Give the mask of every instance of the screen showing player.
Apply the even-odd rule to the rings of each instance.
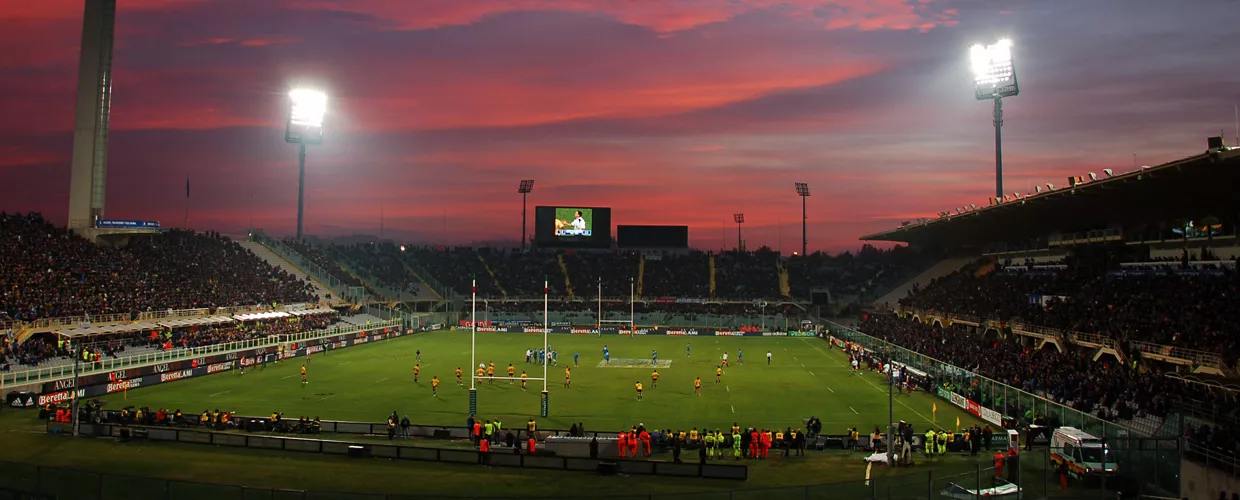
[[[558,237],[589,237],[593,235],[593,213],[592,209],[584,208],[555,208],[555,235]]]

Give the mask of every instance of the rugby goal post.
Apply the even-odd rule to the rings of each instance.
[[[617,325],[621,335],[627,334],[632,338],[635,331],[635,283],[633,278],[630,278],[630,300],[629,317],[626,319],[606,319],[603,311],[602,292],[602,282],[600,277],[598,284],[598,314],[596,322],[596,327],[598,331],[598,335],[602,337],[602,330],[605,325]]]

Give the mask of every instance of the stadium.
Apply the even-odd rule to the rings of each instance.
[[[652,226],[619,208],[553,201],[525,213],[535,180],[513,178],[522,197],[520,245],[462,245],[399,238],[314,236],[303,232],[305,157],[324,142],[329,95],[293,88],[285,99],[284,140],[298,147],[300,174],[296,227],[223,234],[186,223],[107,218],[104,208],[116,0],[85,0],[67,219],[22,210],[0,213],[0,394],[0,499],[253,499],[576,498],[654,499],[1221,498],[1240,490],[1237,394],[1240,390],[1240,240],[1240,149],[1210,135],[1171,162],[1080,171],[1064,184],[1046,179],[1030,192],[1004,192],[999,158],[996,194],[982,206],[969,202],[862,237],[858,253],[808,252],[807,226],[801,225],[800,251],[746,248],[739,212],[732,247],[706,250],[690,245],[693,227],[671,219]],[[1009,42],[973,49],[977,98],[994,101],[997,148],[1003,98],[1018,94]],[[827,214],[809,209],[810,185],[792,178],[803,221]]]

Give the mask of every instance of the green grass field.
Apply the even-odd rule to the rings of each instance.
[[[47,435],[31,411],[0,411],[0,447],[9,451],[2,460],[126,475],[104,481],[90,474],[63,470],[42,470],[42,491],[59,493],[64,498],[94,498],[84,493],[106,482],[112,493],[106,498],[141,498],[140,490],[165,491],[164,480],[339,492],[493,496],[590,494],[595,495],[706,495],[698,498],[869,498],[862,452],[835,450],[797,457],[745,462],[752,468],[748,482],[642,476],[640,480],[583,473],[382,460],[353,460],[346,457],[172,443],[123,442]],[[551,418],[538,420],[542,428],[567,428],[574,422],[584,422],[589,430],[613,430],[638,423],[673,428],[747,426],[769,427],[800,426],[800,419],[814,414],[823,420],[825,433],[838,433],[853,425],[865,431],[886,421],[887,398],[882,380],[873,373],[852,376],[841,353],[815,338],[668,337],[608,337],[553,335],[549,341],[560,353],[561,366],[550,369]],[[326,419],[380,421],[395,408],[416,423],[462,425],[467,416],[468,390],[455,385],[453,370],[469,366],[469,332],[427,333],[315,355],[309,368],[309,385],[301,387],[298,372],[301,362],[286,362],[244,374],[226,373],[148,387],[106,397],[113,410],[127,404],[175,408],[191,413],[216,407],[259,416],[278,410],[293,418],[302,414]],[[915,469],[874,469],[892,492],[923,492],[928,469],[934,469],[934,491],[953,481],[965,483],[975,476],[975,461],[985,465],[986,457],[955,455],[924,460]],[[530,391],[499,381],[479,385],[479,414],[485,418],[499,417],[513,427],[538,414],[540,383],[530,382]],[[510,361],[519,369],[534,369],[524,363],[524,350],[542,343],[541,335],[491,333],[478,335],[479,361],[495,361],[501,373]],[[898,395],[894,415],[926,429],[932,403],[937,402],[939,423],[973,423],[972,417],[927,394]],[[668,362],[658,388],[646,388],[645,402],[635,402],[633,382],[649,382],[650,368],[599,367],[603,343],[609,344],[613,362],[623,358],[647,360],[653,348]],[[737,350],[744,350],[747,364],[728,368],[721,384],[714,384],[713,368],[725,349],[734,364]],[[195,486],[179,498],[241,498],[228,488]],[[33,474],[18,468],[0,466],[0,483],[27,484]],[[581,353],[581,366],[573,371],[573,388],[563,389],[563,364],[571,363],[573,351]],[[416,350],[422,350],[422,383],[411,381]],[[443,380],[438,398],[431,395],[428,379],[435,374]],[[703,376],[704,395],[693,396],[693,377]],[[461,442],[427,440],[421,445],[459,447]],[[802,491],[798,486],[849,482]],[[328,439],[370,439],[353,436],[324,435]],[[764,362],[767,349],[775,355],[770,367]],[[349,495],[321,495],[314,498],[357,498]],[[685,358],[685,342],[692,344],[692,357]]]
[[[845,356],[820,339],[780,337],[611,337],[552,335],[549,342],[559,353],[559,367],[549,367],[550,418],[538,418],[541,427],[566,429],[578,421],[591,430],[616,430],[641,423],[656,428],[729,427],[733,424],[766,428],[801,427],[803,418],[819,416],[827,434],[856,426],[863,434],[886,421],[889,400],[882,379],[873,374],[851,375]],[[288,417],[317,416],[323,419],[378,422],[395,410],[417,424],[463,426],[468,414],[470,336],[468,331],[423,334],[314,355],[308,368],[309,384],[302,386],[298,372],[303,359],[268,365],[264,370],[226,373],[132,390],[126,395],[110,395],[110,408],[125,404],[182,410],[190,414],[216,408],[244,415],[266,415],[279,410]],[[478,414],[484,418],[498,418],[516,427],[539,412],[541,381],[530,381],[528,391],[521,391],[520,384],[499,380],[478,382]],[[510,362],[533,377],[541,377],[541,366],[525,363],[524,350],[541,345],[542,336],[510,333],[478,333],[476,364],[494,361],[501,376]],[[972,416],[925,393],[896,395],[895,418],[907,420],[923,431],[932,422],[932,404],[938,402],[937,421],[953,428],[958,417],[967,424],[975,421]],[[661,370],[658,387],[650,386],[650,354],[655,349],[670,366]],[[572,371],[572,388],[563,388],[564,366],[572,364],[574,352],[580,354],[580,366]],[[717,385],[713,370],[726,350],[731,364]],[[421,381],[414,384],[412,372],[416,351],[422,351]],[[600,367],[603,344],[609,345],[613,365]],[[644,402],[636,402],[634,384],[639,381],[645,385]],[[456,384],[453,372],[458,366],[467,374],[463,387]],[[433,395],[429,384],[432,376],[440,377],[439,396]],[[703,395],[693,395],[693,378],[703,379]],[[619,367],[621,359],[634,360],[638,367]],[[737,352],[743,350],[746,364],[737,364]],[[767,366],[764,354],[773,352],[773,362]],[[691,356],[685,357],[685,343],[691,344]]]

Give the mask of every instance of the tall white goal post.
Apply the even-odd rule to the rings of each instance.
[[[596,327],[598,331],[598,335],[602,337],[602,329],[605,324],[619,324],[621,332],[628,329],[631,339],[634,335],[631,334],[635,331],[635,282],[634,278],[630,278],[630,307],[628,319],[606,319],[604,315],[603,308],[602,280],[600,276],[598,283],[598,316],[596,322]]]

